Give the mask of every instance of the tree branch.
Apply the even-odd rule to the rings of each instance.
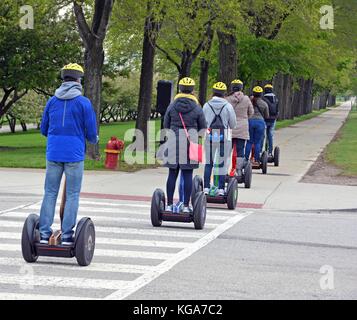
[[[157,44],[155,45],[158,50],[162,52],[169,61],[175,65],[179,73],[181,71],[181,67],[170,55],[167,51],[162,48]]]
[[[76,18],[77,23],[79,32],[82,39],[86,48],[88,48],[90,43],[91,38],[93,35],[86,21],[86,19],[84,15],[83,9],[81,5],[76,2],[78,1],[73,1],[73,5],[74,11]]]
[[[97,0],[96,3],[96,8],[98,4],[98,9],[101,9],[99,13],[98,12],[98,16],[100,15],[99,21],[93,20],[93,28],[92,28],[95,34],[103,41],[105,37],[109,23],[110,16],[113,8],[114,0]],[[96,18],[96,13],[95,11],[94,18]],[[99,3],[101,3],[100,7]],[[97,24],[99,22],[99,26]]]

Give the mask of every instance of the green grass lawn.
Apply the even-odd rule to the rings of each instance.
[[[0,134],[0,167],[23,168],[46,168],[46,138],[42,136],[38,130],[31,130],[24,133],[24,132]],[[100,129],[100,147],[101,161],[85,160],[85,168],[88,170],[97,170],[104,169],[105,154],[104,151],[107,143],[111,136],[115,136],[123,141],[126,132],[130,129],[135,128],[135,124],[134,120],[129,122],[117,123],[102,125]],[[149,167],[146,165],[139,165],[135,164],[130,166],[121,161],[119,170],[128,171],[136,171],[136,170]],[[156,131],[160,129],[160,120],[154,121],[156,127]],[[130,136],[125,146],[128,146],[131,142]],[[151,165],[153,168],[155,165]]]
[[[327,148],[326,152],[327,160],[338,167],[342,169],[342,175],[353,176],[357,176],[357,111],[355,108],[350,114],[347,121],[341,130],[336,138]]]
[[[42,136],[38,130],[30,130],[24,133],[24,132],[0,134],[0,167],[21,168],[46,168],[46,138]],[[105,155],[104,150],[107,143],[111,136],[116,136],[123,141],[126,131],[135,127],[135,121],[116,123],[101,125],[100,132],[100,147],[101,161],[85,160],[85,169],[90,170],[100,170],[104,169],[104,165]],[[319,115],[328,110],[319,110],[309,114],[289,120],[279,121],[277,124],[277,129],[284,128],[302,121],[310,119]],[[134,171],[145,168],[157,166],[155,165],[129,165],[122,161],[119,170],[124,171]],[[156,131],[160,130],[160,120],[154,121]],[[131,137],[129,137],[126,146],[131,143]],[[146,158],[146,154],[143,156]]]

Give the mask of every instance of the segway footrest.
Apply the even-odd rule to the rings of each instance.
[[[59,257],[66,258],[73,258],[74,256],[74,248],[70,246],[52,246],[45,244],[35,243],[36,254],[39,256]]]
[[[161,216],[163,221],[178,222],[189,223],[193,222],[193,217],[191,214],[175,213],[164,211]]]

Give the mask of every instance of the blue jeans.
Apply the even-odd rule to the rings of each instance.
[[[247,143],[245,153],[245,157],[248,161],[251,151],[253,143],[255,147],[254,155],[255,159],[255,161],[259,162],[260,160],[260,155],[262,148],[263,139],[266,126],[264,120],[256,119],[250,119],[249,122],[249,129],[250,139]]]
[[[220,189],[225,189],[225,177],[227,172],[224,172],[225,165],[225,161],[224,154],[225,153],[224,142],[213,143],[210,140],[210,145],[209,149],[206,149],[206,163],[204,173],[204,188],[210,188],[210,184],[213,167],[215,164],[219,168],[218,173],[220,174],[214,173],[214,180],[218,179],[218,186],[214,185]],[[217,164],[215,161],[216,150],[220,153],[218,158],[221,158],[221,162]]]
[[[41,208],[40,217],[40,224],[39,224],[41,239],[49,239],[52,233],[51,227],[53,223],[57,199],[63,173],[64,171],[66,178],[66,200],[63,219],[61,229],[62,227],[62,241],[70,241],[74,234],[73,229],[76,224],[79,202],[79,198],[81,187],[84,168],[84,161],[79,162],[67,163],[47,161],[47,165],[45,185],[45,193]]]
[[[190,170],[181,170],[181,177],[184,190],[183,191],[183,199],[179,199],[183,201],[185,206],[189,206],[190,199],[192,190],[192,183],[193,169],[188,169]],[[168,205],[172,205],[174,196],[177,178],[180,170],[179,168],[175,169],[169,169],[169,175],[167,181],[166,190],[167,188],[167,203]],[[180,187],[182,187],[181,184],[180,182]]]
[[[276,120],[272,121],[266,121],[266,130],[268,145],[268,153],[271,154],[273,153],[273,147],[274,143],[273,138],[274,140],[274,134],[276,122]]]

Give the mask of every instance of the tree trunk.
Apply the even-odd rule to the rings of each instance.
[[[138,107],[138,116],[136,122],[136,129],[140,130],[143,134],[144,138],[144,149],[146,152],[148,143],[147,138],[147,121],[150,119],[152,103],[153,78],[154,72],[155,45],[157,37],[156,28],[157,30],[158,25],[156,22],[152,21],[152,17],[148,17],[145,23],[145,27],[143,44],[142,59],[141,69],[140,84],[139,98]],[[147,10],[152,10],[149,6]]]
[[[199,95],[199,99],[200,103],[202,106],[206,103],[208,86],[208,77],[209,65],[209,61],[204,58],[201,59],[200,72],[200,80]]]
[[[312,107],[313,101],[313,91],[312,93],[313,85],[313,81],[312,79],[308,79],[305,83],[304,98],[304,114],[308,114],[312,112],[312,111],[313,105]]]
[[[319,109],[325,109],[327,107],[327,103],[329,94],[329,92],[330,91],[326,90],[324,91],[320,94],[319,105]]]
[[[99,134],[100,113],[101,105],[102,74],[104,59],[104,54],[103,45],[109,23],[111,13],[113,8],[114,0],[95,0],[94,5],[94,11],[91,26],[88,25],[81,5],[78,1],[73,1],[73,6],[80,36],[83,42],[85,49],[85,67],[84,88],[85,94],[91,101],[96,114],[97,124],[97,129]],[[87,152],[90,158],[99,160],[100,156],[99,151],[99,144],[95,145],[88,145]]]
[[[11,132],[11,133],[15,133],[16,125],[16,117],[12,116],[11,114],[7,114],[6,117],[8,121]]]
[[[279,120],[285,119],[285,106],[283,103],[283,75],[282,73],[278,73],[274,78],[273,83],[275,93],[277,96],[279,100]]]
[[[235,79],[237,78],[237,40],[234,34],[225,33],[218,31],[217,33],[219,41],[219,75],[218,79],[228,85]]]
[[[22,121],[20,122],[23,132],[27,132],[27,127],[26,122]]]
[[[96,119],[98,131],[99,133],[100,119],[101,104],[102,82],[102,72],[104,60],[104,52],[102,47],[97,47],[90,51],[85,50],[85,67],[86,73],[84,81],[84,94],[91,102],[96,114]],[[98,160],[100,156],[99,149],[99,145],[88,144],[87,148],[87,152],[89,156],[93,159]]]

